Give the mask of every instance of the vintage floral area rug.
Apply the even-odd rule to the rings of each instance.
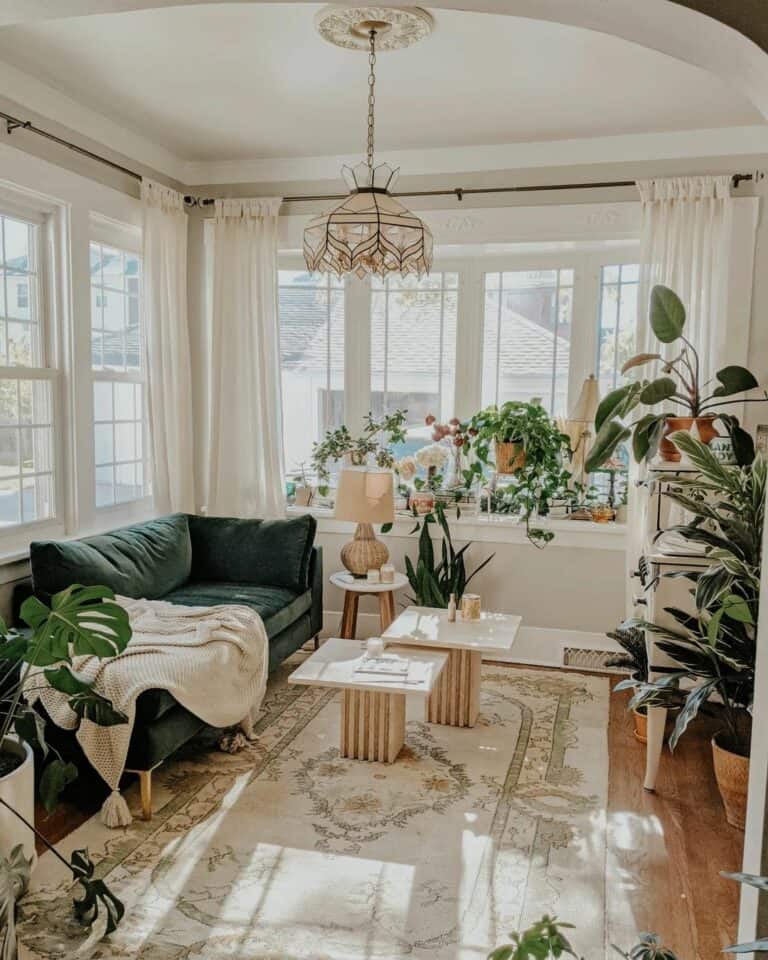
[[[22,955],[32,958],[143,958],[147,960],[401,960],[481,960],[508,932],[549,912],[578,923],[573,942],[589,960],[606,957],[605,912],[608,680],[576,674],[484,665],[481,716],[472,730],[425,724],[422,700],[409,700],[406,747],[394,765],[340,759],[338,748],[340,698],[336,691],[289,686],[285,680],[298,661],[294,658],[271,680],[257,741],[232,756],[195,743],[155,773],[154,819],[109,831],[94,817],[68,837],[59,849],[89,848],[100,874],[126,904],[126,916],[116,933],[102,943],[88,943],[72,918],[72,890],[65,871],[49,853],[41,859],[20,912]],[[128,790],[128,802],[137,814],[139,796]]]

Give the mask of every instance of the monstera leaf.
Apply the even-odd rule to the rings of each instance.
[[[94,691],[91,683],[82,679],[66,665],[53,670],[45,670],[44,674],[51,687],[70,696],[67,704],[80,717],[102,726],[109,726],[123,724],[128,722],[127,716],[114,708],[109,700]]]
[[[124,650],[131,636],[131,632],[127,612],[114,601],[114,592],[107,587],[74,585],[53,596],[50,608],[36,597],[29,597],[21,607],[21,617],[35,631],[30,641],[28,654],[24,659],[37,665],[47,665],[61,661],[70,662],[72,656],[92,654],[102,658],[114,656]]]
[[[85,848],[72,852],[70,867],[76,880],[80,883],[84,891],[83,897],[74,901],[75,913],[79,922],[86,926],[91,926],[99,915],[100,907],[106,911],[106,923],[105,936],[115,931],[125,912],[124,904],[111,892],[103,880],[94,878],[95,868]]]

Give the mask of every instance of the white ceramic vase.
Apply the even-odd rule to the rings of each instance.
[[[34,755],[29,745],[7,738],[2,745],[2,750],[25,757],[22,764],[10,773],[0,779],[0,797],[17,811],[30,823],[34,823]],[[35,851],[35,835],[6,807],[0,804],[0,854],[7,857],[15,845],[23,843],[25,857],[33,859],[33,867],[37,859]]]

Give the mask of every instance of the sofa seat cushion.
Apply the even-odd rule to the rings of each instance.
[[[181,513],[114,530],[109,533],[73,541],[40,541],[31,543],[30,558],[34,592],[44,600],[73,584],[108,586],[117,594],[133,598],[158,599],[185,583],[189,579],[192,563],[192,550],[187,517]]]
[[[269,639],[281,632],[310,609],[312,600],[311,590],[307,590],[299,594],[282,587],[262,586],[246,583],[215,582],[209,581],[192,581],[166,595],[164,599],[170,602],[192,606],[210,606],[224,604],[240,604],[252,607],[262,616]]]

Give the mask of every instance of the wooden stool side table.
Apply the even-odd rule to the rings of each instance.
[[[344,603],[340,629],[340,638],[354,639],[356,634],[359,599],[363,596],[374,596],[378,598],[381,633],[385,632],[395,619],[395,591],[402,589],[408,584],[407,577],[400,573],[396,573],[394,583],[370,583],[364,578],[359,579],[346,572],[338,572],[330,575],[330,583],[344,591]]]

